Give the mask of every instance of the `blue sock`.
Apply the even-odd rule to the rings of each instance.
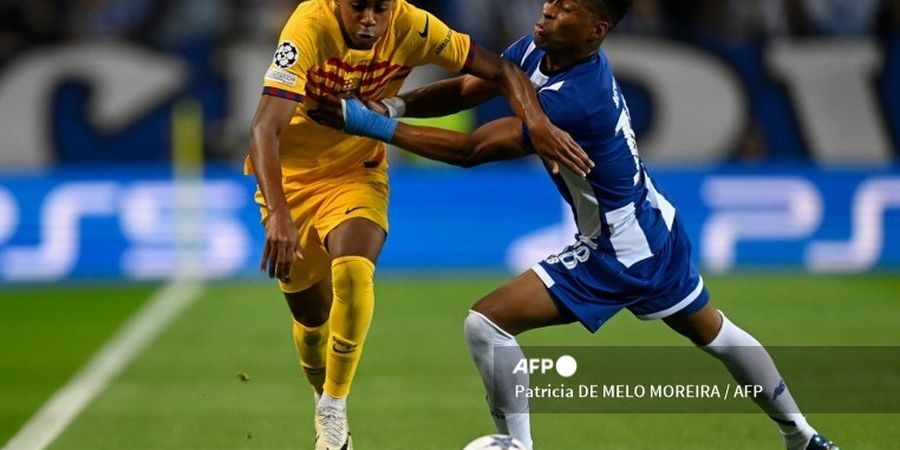
[[[381,115],[366,108],[360,100],[356,99],[341,99],[342,103],[345,123],[344,131],[351,134],[372,138],[388,143],[392,142],[399,121]]]

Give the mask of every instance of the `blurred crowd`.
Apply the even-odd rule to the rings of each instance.
[[[738,44],[777,38],[800,38],[814,36],[850,37],[872,35],[886,37],[900,32],[900,0],[634,0],[632,10],[620,25],[617,34],[633,33],[696,41],[708,40]],[[477,37],[484,44],[496,49],[502,49],[519,36],[530,31],[544,0],[514,0],[498,1],[476,0],[455,0],[455,11],[449,12],[450,17],[458,18],[462,27]]]
[[[0,0],[0,59],[32,46],[96,39],[111,39],[130,40],[162,47],[174,47],[191,43],[216,43],[234,40],[249,40],[260,39],[273,40],[291,12],[299,2],[295,0]]]
[[[174,46],[196,41],[273,40],[298,0],[0,0],[0,60],[30,46],[97,38],[115,38],[137,40],[151,45]],[[777,37],[890,35],[900,30],[900,0],[634,0],[633,10],[619,28],[619,33],[640,33],[692,40],[715,40],[740,43]],[[520,35],[530,32],[544,0],[410,0],[415,4],[434,12],[459,29],[470,33],[483,45],[499,51]]]

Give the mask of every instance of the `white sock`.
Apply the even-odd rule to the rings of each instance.
[[[759,341],[749,334],[729,321],[720,310],[723,323],[719,333],[713,341],[702,349],[722,361],[737,382],[744,385],[761,385],[764,391],[753,400],[778,424],[789,450],[799,449],[803,450],[811,438],[816,432],[807,422],[789,391],[771,357]]]
[[[465,333],[471,355],[480,373],[487,392],[487,398],[492,416],[499,432],[514,437],[532,449],[533,445],[531,434],[528,401],[524,396],[517,398],[515,394],[516,385],[529,386],[528,374],[519,373],[514,374],[515,367],[524,355],[515,338],[501,329],[480,313],[471,310],[465,321]],[[494,353],[496,347],[506,347],[503,351]]]
[[[337,398],[323,392],[318,402],[317,406],[318,408],[331,407],[336,408],[342,410],[346,410],[346,398]]]

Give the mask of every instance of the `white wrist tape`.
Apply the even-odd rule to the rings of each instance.
[[[381,100],[382,104],[387,108],[390,118],[395,118],[404,116],[406,112],[406,103],[400,96],[394,96],[396,97],[391,97]]]

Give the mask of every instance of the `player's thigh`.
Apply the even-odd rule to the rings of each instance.
[[[327,248],[332,257],[357,256],[365,257],[375,263],[383,247],[387,235],[388,225],[387,215],[389,192],[386,176],[377,171],[335,182],[329,189],[328,199],[321,209],[315,225]]]
[[[330,275],[307,289],[297,292],[283,292],[292,315],[296,321],[307,327],[313,328],[321,325],[328,321],[332,300],[332,287]]]
[[[486,317],[503,330],[513,335],[517,335],[527,330],[549,326],[572,323],[576,320],[567,311],[560,309],[538,276],[533,271],[528,270],[480,300],[471,309]]]
[[[707,303],[704,307],[692,313],[685,315],[677,315],[662,319],[670,328],[689,339],[695,344],[699,346],[705,346],[712,342],[718,334],[721,329],[722,323],[722,318],[717,309],[711,303]]]
[[[383,247],[386,237],[386,232],[382,227],[369,219],[357,217],[343,221],[328,234],[326,240],[326,246],[333,259],[348,256],[359,256],[364,257],[376,264]]]

